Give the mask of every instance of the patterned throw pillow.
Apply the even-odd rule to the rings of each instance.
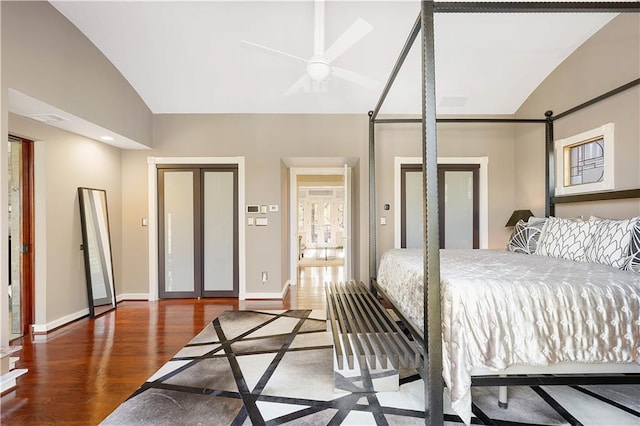
[[[531,254],[526,229],[527,231],[527,225],[521,218],[515,225],[512,233],[509,239],[507,246],[507,251],[509,251],[518,253]]]
[[[633,272],[640,273],[640,220],[637,220],[633,229],[630,244],[630,252],[629,250],[630,257],[628,262],[625,266],[625,269]]]
[[[593,263],[605,264],[623,269],[629,260],[629,249],[631,238],[631,232],[637,221],[637,217],[633,219],[617,220],[604,219],[592,221],[593,225],[591,231],[591,236],[585,247],[585,261]]]
[[[566,219],[552,217],[548,218],[543,227],[535,254],[538,255],[558,258],[562,258],[577,261],[584,261],[585,244],[590,237],[590,232],[593,222],[587,221],[578,221],[570,219]]]
[[[547,218],[542,218],[530,217],[527,223],[522,220],[517,222],[512,233],[507,246],[508,251],[527,254],[531,254],[535,253],[542,228]]]

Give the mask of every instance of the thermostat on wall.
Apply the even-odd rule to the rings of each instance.
[[[260,206],[258,205],[247,205],[246,208],[246,212],[249,213],[259,213],[260,211]]]

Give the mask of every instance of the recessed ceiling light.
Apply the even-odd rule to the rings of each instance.
[[[114,138],[110,136],[106,136],[106,135],[104,136],[100,136],[100,139],[106,141],[113,141],[114,139]]]

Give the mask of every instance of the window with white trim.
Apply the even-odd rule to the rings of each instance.
[[[556,172],[556,182],[555,195],[563,195],[601,191],[614,189],[615,185],[614,176],[614,123],[609,123],[599,127],[568,138],[557,140],[555,144]]]

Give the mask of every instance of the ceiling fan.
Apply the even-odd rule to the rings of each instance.
[[[325,7],[324,0],[314,0],[314,55],[307,59],[249,41],[243,40],[241,42],[255,47],[302,61],[306,63],[306,73],[301,77],[286,91],[284,95],[290,95],[302,89],[307,92],[321,92],[327,90],[327,80],[332,76],[372,89],[380,87],[380,82],[352,71],[335,66],[331,63],[339,57],[371,31],[373,27],[365,21],[359,18],[339,37],[325,51],[324,36]]]

